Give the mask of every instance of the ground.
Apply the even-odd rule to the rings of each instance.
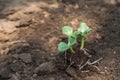
[[[0,0],[0,80],[119,80],[120,76],[120,24],[119,26],[120,18],[120,1],[118,0],[49,0]],[[63,71],[58,69],[58,66],[56,66],[57,62],[57,57],[60,53],[58,52],[57,47],[58,43],[60,42],[62,37],[66,37],[61,33],[61,29],[64,25],[68,25],[71,26],[76,30],[79,26],[80,22],[85,22],[89,25],[92,30],[86,38],[85,41],[86,41],[85,46],[87,48],[94,49],[95,51],[95,56],[99,58],[100,57],[104,58],[103,59],[98,66],[101,70],[99,74],[97,73],[87,75],[82,77],[76,76],[76,73],[73,72],[72,75]]]

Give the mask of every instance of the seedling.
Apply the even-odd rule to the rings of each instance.
[[[87,35],[91,30],[86,23],[82,22],[80,25],[80,26],[77,31],[73,31],[73,28],[69,26],[64,26],[62,29],[62,33],[66,35],[67,35],[68,39],[68,42],[67,43],[63,42],[60,42],[58,46],[58,50],[62,52],[68,50],[69,48],[71,52],[74,53],[76,52],[74,50],[73,47],[77,42],[77,39],[80,34],[81,36],[81,40],[80,51],[78,52],[85,54],[86,55],[88,60],[84,62],[84,59],[79,65],[79,61],[77,63],[76,61],[75,59],[78,59],[79,60],[80,59],[81,55],[77,54],[72,55],[70,58],[68,56],[68,60],[66,54],[66,51],[65,53],[65,60],[67,60],[71,61],[70,62],[70,64],[67,69],[73,65],[74,65],[75,62],[75,64],[78,63],[77,65],[79,68],[79,70],[83,69],[86,65],[92,66],[93,65],[93,67],[97,67],[95,68],[100,69],[96,66],[94,66],[94,64],[99,63],[99,62],[102,58],[99,59],[95,61],[91,62],[90,59],[90,58],[93,56],[89,54],[90,52],[88,49],[84,48],[85,40],[85,38]],[[78,55],[76,56],[73,55]],[[73,57],[72,56],[73,56],[75,56]],[[75,58],[74,57],[75,57],[77,57]]]
[[[85,40],[85,36],[89,33],[91,29],[88,27],[86,23],[81,23],[79,28],[78,29],[78,30],[80,33],[82,37],[81,41],[81,45],[80,49],[82,50],[84,47]]]
[[[67,35],[68,39],[68,43],[62,42],[61,41],[59,45],[58,46],[58,50],[61,51],[65,51],[69,49],[70,49],[72,53],[76,53],[75,52],[73,49],[73,45],[78,41],[76,40],[78,35],[79,35],[79,32],[77,31],[73,32],[73,28],[69,26],[64,26],[62,29],[62,33],[66,35]]]
[[[84,39],[85,37],[91,29],[88,27],[86,23],[81,23],[80,26],[77,31],[73,32],[73,28],[69,26],[64,26],[62,29],[62,33],[66,35],[67,35],[68,39],[68,43],[62,42],[61,41],[59,45],[58,46],[58,50],[61,51],[65,51],[69,49],[70,49],[72,53],[76,53],[75,52],[73,49],[73,45],[77,42],[77,38],[79,34],[82,36],[81,45],[80,49],[83,49],[84,47]]]

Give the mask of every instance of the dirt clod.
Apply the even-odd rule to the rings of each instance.
[[[41,64],[37,67],[35,68],[34,73],[38,73],[40,76],[40,74],[44,74],[45,72],[50,73],[54,72],[56,69],[56,68],[53,63],[54,62],[49,61],[51,62],[46,62]]]
[[[18,59],[19,58],[19,54],[16,54],[12,55],[13,58]]]
[[[27,49],[28,49],[30,45],[27,43],[16,43],[12,45],[9,49],[9,53],[18,54],[24,52],[22,51],[27,51]]]
[[[1,78],[6,79],[8,79],[12,77],[12,75],[11,71],[7,68],[3,68],[0,70],[0,74]]]
[[[14,72],[18,72],[16,71],[22,70],[23,66],[23,64],[19,62],[14,62],[16,63],[11,63],[9,66],[9,68]]]
[[[31,63],[32,61],[31,54],[27,53],[21,53],[19,56],[19,57],[23,62],[27,63]]]
[[[25,27],[29,26],[31,24],[32,20],[31,18],[26,18],[24,19],[19,21],[19,23],[16,27],[16,28]]]

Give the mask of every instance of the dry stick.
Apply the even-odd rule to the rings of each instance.
[[[91,63],[89,59],[85,62],[87,63],[84,63],[81,67],[82,61],[80,65],[77,66],[79,66],[79,70],[80,70],[86,66],[88,64],[89,65],[93,65],[97,63],[99,63],[100,60],[102,60],[102,58],[99,59]],[[91,57],[91,55],[86,51],[88,51],[85,47],[83,50],[85,55],[88,55],[86,56]],[[92,66],[94,67],[98,70],[100,71],[100,69],[96,66]]]
[[[89,65],[95,68],[99,71],[100,71],[100,67],[99,69],[96,65],[93,64],[99,63],[100,60],[102,60],[102,58],[99,59],[91,63],[89,60],[88,65]]]
[[[91,63],[90,61],[88,64],[89,65],[93,65],[100,62],[103,58],[99,58],[99,59],[94,61],[94,62]]]
[[[88,64],[89,60],[89,58],[83,65],[79,67],[79,71],[80,70],[86,66]]]
[[[100,67],[99,69],[98,67],[94,65],[91,67],[95,67],[98,71],[100,71]]]
[[[97,66],[93,65],[97,63],[101,60],[103,59],[101,58],[97,60],[92,63],[91,64],[89,58],[88,60],[84,65],[79,68],[80,71],[85,65],[86,67],[87,63],[88,65],[92,65],[92,67],[95,67],[99,72],[100,70]],[[79,67],[81,65],[80,63]]]
[[[83,50],[85,55],[88,55],[86,56],[91,57],[91,55],[86,51],[88,51],[85,47]]]
[[[75,62],[71,62],[69,66],[68,66],[66,70],[68,70],[74,63]]]
[[[80,72],[87,72],[85,73],[90,72],[90,70],[87,70],[83,71]]]
[[[76,65],[79,67],[81,67],[83,63],[83,59],[80,64],[81,65]]]

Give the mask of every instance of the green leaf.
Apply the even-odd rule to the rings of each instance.
[[[60,42],[58,46],[58,50],[62,52],[63,51],[67,50],[68,49],[68,45],[64,42]]]
[[[91,30],[86,23],[81,23],[79,28],[78,29],[78,30],[82,36],[86,36],[89,31]]]
[[[68,46],[74,45],[76,42],[76,37],[72,36],[68,39]]]
[[[62,29],[62,33],[68,36],[72,36],[71,35],[73,32],[73,28],[69,26],[64,26]]]
[[[69,38],[68,41],[68,45],[73,45],[78,41],[76,40],[78,36],[80,33],[79,31],[75,31]]]
[[[71,36],[78,38],[76,37],[81,33],[79,31],[75,31]]]

